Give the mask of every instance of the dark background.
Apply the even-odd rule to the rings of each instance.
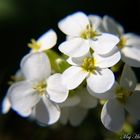
[[[64,34],[60,32],[57,26],[58,21],[67,15],[75,12],[80,10],[88,14],[97,14],[101,16],[108,15],[112,16],[124,26],[126,32],[133,32],[140,35],[140,0],[76,0],[0,0],[0,98],[1,102],[6,92],[7,82],[11,74],[13,74],[19,68],[19,64],[21,59],[29,50],[27,47],[27,43],[29,43],[31,38],[35,38],[36,39],[42,34],[49,29],[52,28],[57,32],[58,36],[58,41],[57,45],[64,40]],[[104,129],[99,119],[96,115],[95,117],[93,112],[90,113],[84,123],[81,124],[81,126],[75,128],[68,125],[55,128],[53,128],[57,126],[44,128],[40,127],[34,123],[26,120],[20,117],[11,110],[7,115],[0,115],[0,140],[50,140],[48,139],[55,140],[68,140],[75,139],[79,140],[105,139],[108,137],[112,140],[112,135],[116,135],[109,132]],[[139,81],[139,69],[134,68],[135,71]]]

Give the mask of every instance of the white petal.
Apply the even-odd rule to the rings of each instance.
[[[88,74],[88,73],[81,68],[80,67],[72,66],[70,67],[64,71],[64,73],[62,75],[63,81],[66,86],[69,90],[75,89],[77,87],[81,84]]]
[[[122,128],[124,121],[124,116],[125,114],[124,109],[121,105],[121,104],[118,103],[117,100],[113,99],[105,103],[102,109],[101,116],[101,120],[104,126],[108,129],[114,132],[118,131]]]
[[[62,79],[61,74],[55,74],[51,76],[47,79],[47,90],[50,100],[55,101],[53,102],[59,103],[63,102],[67,99],[68,95],[68,90],[64,84],[62,83]]]
[[[140,46],[124,46],[126,47],[122,48],[121,53],[122,51],[122,60],[127,64],[134,67],[140,67],[140,56],[139,58],[140,54]]]
[[[82,88],[81,90],[77,91],[77,94],[80,98],[81,99],[80,102],[79,106],[80,106],[87,109],[96,107],[98,102],[96,98],[95,98],[89,94],[86,88]]]
[[[57,120],[58,122],[58,120],[60,116],[60,110],[58,105],[52,102],[44,96],[43,97],[41,101],[40,99],[40,101],[36,106],[35,111],[34,109],[34,114],[35,118],[38,122],[43,124],[44,125],[49,125],[54,124]]]
[[[91,46],[93,50],[97,53],[102,54],[106,54],[110,52],[117,44],[119,42],[119,38],[117,36],[106,33],[102,33],[101,35],[96,37],[97,39],[98,40],[93,40],[92,42],[92,46]]]
[[[115,91],[118,86],[119,86],[117,82],[115,82],[111,89],[106,92],[102,93],[98,94],[100,93],[96,93],[92,91],[88,86],[87,88],[88,92],[93,96],[100,99],[105,99],[105,100],[113,98],[116,98],[115,92],[117,91]]]
[[[80,97],[76,95],[72,96],[71,96],[67,98],[65,102],[59,104],[61,108],[62,106],[62,108],[65,107],[63,108],[68,107],[72,107],[78,105],[80,102]]]
[[[12,109],[13,109],[18,112],[21,116],[26,116],[27,114],[27,116],[31,113],[31,109],[39,102],[40,98],[39,94],[36,92],[35,91],[32,87],[33,86],[31,82],[25,81],[21,82],[18,82],[14,84],[9,88],[8,93],[8,97],[10,101]]]
[[[126,38],[126,45],[129,46],[140,46],[140,36],[132,33],[128,33],[124,35],[124,38]],[[139,48],[140,50],[140,47]]]
[[[127,110],[134,119],[139,120],[140,120],[140,91],[136,91],[131,95],[133,96],[129,96],[126,103],[126,108]]]
[[[70,36],[67,35],[66,38],[67,41],[74,38],[76,37]]]
[[[102,21],[101,17],[100,17],[97,15],[89,15],[88,17],[92,25],[93,29],[94,30],[98,30],[98,28],[100,28]]]
[[[127,65],[124,65],[123,71],[120,79],[120,84],[121,86],[126,88],[127,89],[134,90],[136,86],[137,82],[136,77],[132,69],[130,69],[132,68]]]
[[[75,38],[64,42],[59,45],[59,50],[63,53],[71,57],[80,57],[88,53],[89,51],[90,45],[87,43],[88,42],[81,38]]]
[[[95,57],[96,62],[96,66],[101,67],[99,68],[104,68],[111,67],[117,63],[117,61],[118,63],[121,57],[121,55],[119,51],[120,50],[117,50],[113,49],[109,54],[104,56],[105,55],[99,55],[96,53],[93,54],[94,59]],[[115,48],[117,48],[116,46]]]
[[[91,57],[91,54],[88,52],[87,54],[81,57],[69,57],[67,60],[68,63],[75,66],[78,65],[79,67],[82,63],[85,57]]]
[[[124,31],[123,27],[112,18],[111,17],[106,15],[106,16],[103,17],[103,25],[106,31],[106,32],[116,35],[120,37],[122,34],[123,36]]]
[[[70,123],[72,126],[76,126],[80,125],[85,118],[88,112],[88,110],[80,107],[72,107],[70,108],[69,109],[69,119]]]
[[[48,31],[39,38],[38,38],[37,42],[40,44],[41,48],[40,47],[39,51],[43,51],[51,48],[54,46],[55,46],[57,40],[57,36],[54,30],[51,29]]]
[[[81,65],[82,61],[80,59],[80,61],[76,59],[73,57],[69,57],[67,60],[67,61],[69,64],[74,66]]]
[[[110,89],[111,89],[111,88],[113,85],[115,81],[113,72],[109,69],[101,69],[101,70],[94,72],[96,73],[90,74],[90,75],[87,79],[87,85],[90,90],[96,93],[101,93],[105,92]]]
[[[87,26],[88,24],[89,26],[89,22],[88,18],[84,13],[80,12],[77,12],[73,14],[68,16],[59,22],[58,25],[59,29],[67,35],[74,36],[80,36],[81,32],[85,30]]]
[[[11,104],[7,96],[3,99],[2,106],[2,113],[4,114],[8,113],[9,109],[10,111],[11,105]]]
[[[29,54],[24,57],[21,62],[21,69],[26,79],[31,80],[35,80],[40,81],[44,80],[49,76],[51,72],[51,68],[49,60],[47,56],[43,53],[32,53],[34,54]]]

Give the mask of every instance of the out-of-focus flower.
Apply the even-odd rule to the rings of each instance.
[[[7,93],[2,102],[2,113],[5,114],[9,111],[11,107],[11,103],[10,103]],[[12,84],[16,82],[18,82],[24,80],[24,76],[22,72],[20,71],[22,70],[18,70],[15,75],[11,77],[12,79],[10,80],[13,80],[8,83]]]
[[[102,93],[110,89],[114,83],[114,76],[113,72],[109,69],[107,68],[116,64],[120,59],[120,53],[115,51],[115,54],[113,50],[108,56],[102,56],[95,53],[91,54],[93,55],[88,54],[83,57],[76,58],[72,58],[74,57],[68,59],[68,64],[69,62],[72,66],[65,70],[62,75],[62,78],[68,89],[74,89],[80,85],[84,80],[86,78],[87,83],[87,87],[92,90],[92,92],[98,93]]]
[[[112,18],[108,16],[104,16],[103,19],[103,23],[104,31],[115,35],[119,37],[120,38],[120,42],[117,44],[119,45],[117,45],[120,50],[122,54],[122,61],[123,61],[130,66],[136,67],[140,67],[140,36],[133,33],[124,33],[124,31],[123,27]]]
[[[55,103],[59,103],[65,101],[68,95],[68,91],[61,81],[61,74],[55,74],[50,76],[51,72],[51,69],[49,60],[47,56],[43,53],[32,53],[34,54],[29,54],[24,57],[21,62],[21,70],[25,78],[25,80],[18,82],[15,83],[9,88],[7,96],[11,104],[11,108],[21,115],[21,116],[26,117],[32,114],[32,111],[35,110],[35,119],[36,119],[40,122],[46,124],[52,124],[56,122],[59,118],[60,114],[60,110],[58,105]],[[40,106],[42,106],[43,110],[40,110]]]
[[[33,39],[31,39],[31,43],[28,44],[28,47],[31,48],[31,52],[40,52],[45,51],[49,49],[50,49],[55,46],[57,40],[57,36],[54,30],[51,29],[45,33],[40,37],[37,39],[37,41]]]
[[[139,82],[136,86],[135,90],[139,90],[140,92],[140,84]]]
[[[71,96],[64,102],[60,104],[61,110],[60,122],[63,124],[66,124],[69,120],[69,122],[72,126],[76,126],[80,125],[87,115],[88,114],[88,110],[92,108],[95,108],[97,105],[97,99],[90,95],[89,94],[86,88],[84,87],[85,88],[80,88],[79,90],[79,88],[75,90],[71,93],[69,93],[73,95]]]
[[[109,91],[108,91],[111,95],[107,102],[104,105],[102,109],[101,115],[101,119],[104,126],[108,129],[115,132],[121,130],[125,120],[125,110],[129,112],[132,117],[137,120],[140,119],[140,101],[139,103],[140,95],[140,91],[135,90],[136,84],[136,79],[134,74],[131,68],[130,67],[125,65],[123,71],[119,84],[115,83],[115,86]]]
[[[88,16],[86,15],[82,12],[77,12],[73,14],[68,16],[59,22],[58,25],[61,31],[65,33],[68,37],[69,39],[66,41],[60,44],[59,49],[61,52],[71,57],[80,57],[86,54],[90,51],[90,48],[94,49],[92,50],[99,54],[105,54],[110,52],[116,46],[119,41],[119,39],[117,36],[107,33],[102,33],[97,29],[100,28],[101,22],[102,21],[100,17],[96,15],[92,15]]]

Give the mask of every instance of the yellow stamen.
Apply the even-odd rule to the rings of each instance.
[[[88,26],[87,24],[86,30],[81,33],[81,38],[86,39],[92,39],[99,35],[97,32],[98,31],[93,30],[92,25],[90,23]]]
[[[42,81],[40,82],[36,85],[33,86],[33,90],[34,88],[38,93],[40,96],[44,95],[46,90],[46,87],[47,85],[45,81]]]
[[[132,92],[122,87],[118,87],[118,89],[117,87],[115,91],[117,92],[115,92],[118,100],[121,104],[125,104],[127,100],[128,97],[132,95]]]
[[[121,49],[126,45],[126,41],[127,41],[125,37],[122,36],[120,39],[119,43],[118,44],[118,48]]]
[[[30,48],[35,52],[36,52],[40,49],[41,45],[36,41],[34,40],[36,39],[31,39],[31,43],[28,44],[29,49]]]
[[[93,72],[96,68],[95,66],[96,60],[94,58],[88,57],[86,59],[85,57],[82,64],[82,68],[87,71],[89,72]]]

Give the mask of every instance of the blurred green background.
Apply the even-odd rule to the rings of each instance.
[[[140,1],[138,0],[133,1],[129,0],[0,0],[0,100],[1,102],[6,93],[7,87],[8,87],[7,82],[12,74],[19,68],[19,64],[21,59],[29,50],[27,47],[27,43],[29,43],[31,38],[37,38],[49,29],[52,28],[57,32],[58,36],[58,41],[57,45],[64,40],[64,34],[60,32],[57,26],[58,21],[67,15],[75,12],[80,10],[88,14],[97,14],[101,16],[108,15],[112,16],[124,26],[126,32],[134,32],[140,35]],[[0,115],[0,140],[73,140],[116,140],[120,139],[120,135],[107,131],[103,126],[100,121],[100,109],[98,108],[89,112],[89,114],[83,123],[78,127],[73,127],[69,125],[64,126],[56,124],[57,125],[46,127],[41,127],[36,124],[35,123],[22,118],[12,111],[5,115]],[[134,69],[136,73],[139,81],[140,78],[139,69]],[[138,124],[134,129],[135,133],[140,131]]]

